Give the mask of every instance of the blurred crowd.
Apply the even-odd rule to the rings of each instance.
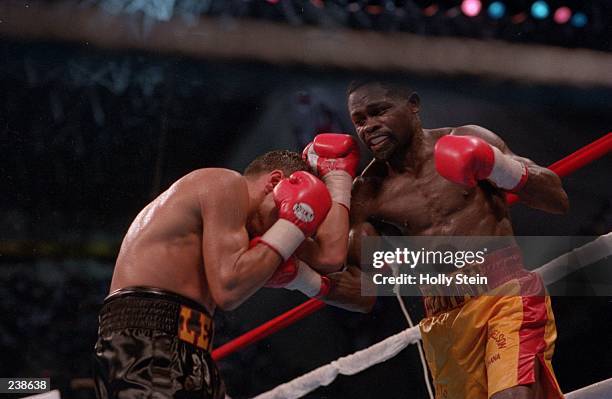
[[[96,318],[97,304],[102,297],[112,270],[110,266],[90,261],[81,263],[44,261],[25,263],[3,264],[0,270],[0,311],[2,318],[0,325],[0,351],[2,358],[0,365],[0,374],[7,376],[31,376],[51,378],[52,386],[67,392],[72,379],[79,376],[89,376],[91,361],[90,353],[96,334]]]
[[[584,26],[573,26],[568,23],[555,23],[552,18],[535,18],[531,13],[532,1],[502,1],[504,14],[493,18],[486,13],[486,8],[492,1],[479,1],[481,11],[473,17],[461,12],[461,0],[203,0],[79,0],[80,4],[87,6],[98,6],[112,13],[138,13],[155,20],[168,20],[173,17],[181,17],[188,23],[195,23],[200,16],[209,16],[229,19],[236,18],[250,18],[290,24],[296,26],[308,25],[326,28],[345,28],[391,32],[409,32],[421,35],[470,37],[484,39],[499,39],[514,42],[531,42],[570,47],[584,47],[610,51],[612,47],[610,38],[612,31],[612,4],[605,0],[556,2],[550,5],[564,5],[584,16]]]
[[[9,94],[0,97],[0,141],[5,147],[0,175],[5,190],[0,198],[0,375],[49,377],[67,399],[93,398],[92,390],[72,391],[71,380],[90,376],[90,357],[96,336],[96,315],[108,289],[118,243],[136,212],[180,175],[198,167],[244,164],[270,147],[300,149],[315,133],[326,131],[353,131],[346,117],[344,91],[350,74],[247,64],[222,64],[140,54],[119,54],[60,45],[0,42],[0,92]],[[547,165],[609,130],[609,91],[536,87],[440,78],[419,80],[419,90],[430,111],[424,110],[424,120],[431,124],[477,123],[500,128],[516,151]],[[369,316],[329,308],[223,361],[220,366],[232,397],[252,396],[346,354],[371,345],[406,327],[394,298],[381,298]],[[558,375],[564,389],[575,389],[609,376],[612,359],[601,347],[612,328],[609,298],[556,298],[554,302],[559,326]],[[611,186],[592,182],[609,181],[609,159],[600,161],[564,181],[573,204],[571,213],[563,216],[545,216],[522,207],[513,215],[518,235],[600,235],[612,230]],[[349,379],[345,377],[315,393],[315,397],[378,397],[385,388],[391,397],[424,397],[419,360],[413,347],[384,363]],[[311,14],[332,21],[330,9],[348,7],[350,2],[301,2],[271,1],[175,1],[175,7],[201,6],[198,12],[285,20],[291,23],[320,23],[305,17]],[[234,312],[215,315],[217,346],[306,300],[302,295],[281,290],[264,290]],[[441,30],[444,25],[445,12],[425,17],[416,3],[405,1],[401,7],[415,10],[414,18],[437,19]],[[407,303],[416,321],[423,312],[420,301],[413,298]],[[375,17],[364,14],[366,18],[392,18],[386,11]],[[106,7],[128,3],[107,1]],[[84,5],[103,3],[83,0]]]

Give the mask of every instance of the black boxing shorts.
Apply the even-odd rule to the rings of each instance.
[[[95,348],[94,375],[97,398],[102,399],[156,398],[207,399],[225,398],[225,389],[218,370],[210,355],[213,332],[213,320],[204,307],[192,300],[170,292],[150,287],[131,287],[116,291],[107,297],[100,312],[98,338]]]

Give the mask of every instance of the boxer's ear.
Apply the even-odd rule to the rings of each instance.
[[[270,172],[269,171],[265,187],[265,190],[266,194],[270,193],[279,182],[285,177],[283,171],[281,170],[274,170]]]
[[[408,103],[410,108],[413,113],[418,113],[420,109],[420,98],[418,94],[419,93],[413,92],[410,96]]]

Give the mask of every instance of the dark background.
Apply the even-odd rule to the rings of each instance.
[[[2,146],[0,177],[4,189],[0,201],[0,376],[48,376],[67,398],[92,398],[92,391],[71,389],[71,379],[90,376],[90,359],[96,334],[96,312],[108,289],[116,251],[122,237],[136,213],[175,180],[193,169],[214,166],[240,170],[254,157],[267,150],[285,148],[300,150],[314,133],[333,130],[353,133],[345,107],[345,89],[350,80],[367,75],[341,70],[248,63],[225,63],[133,52],[119,52],[51,42],[23,42],[0,39],[0,142]],[[541,86],[457,76],[451,77],[390,74],[377,76],[409,81],[421,96],[423,126],[434,127],[479,124],[499,134],[514,152],[546,166],[612,130],[612,89]],[[231,397],[250,397],[346,354],[367,347],[407,327],[394,298],[380,298],[372,314],[360,315],[328,307],[293,326],[219,363]],[[565,393],[612,376],[612,299],[605,297],[558,297],[553,299],[559,335],[553,365]],[[612,228],[612,161],[609,155],[563,180],[572,205],[568,215],[550,215],[518,205],[511,210],[517,235],[602,235]],[[352,377],[339,377],[332,385],[315,391],[310,397],[426,397],[415,346],[411,346],[394,358]],[[305,301],[304,296],[288,291],[263,289],[235,311],[216,315],[216,346]],[[407,298],[414,319],[422,317],[422,306],[418,298]]]

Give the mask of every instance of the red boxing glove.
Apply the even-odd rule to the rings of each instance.
[[[350,206],[350,197],[353,180],[355,176],[359,162],[359,149],[355,140],[352,136],[344,134],[328,133],[316,135],[313,141],[306,146],[302,154],[303,158],[310,166],[323,180],[326,184],[329,190],[333,201],[337,202],[343,205],[348,209]]]
[[[477,137],[471,136],[458,136],[446,135],[439,139],[435,145],[434,154],[435,166],[439,174],[450,181],[470,187],[474,187],[478,180],[488,179],[500,188],[511,191],[517,191],[526,183],[528,172],[525,165],[509,156],[504,154],[500,150]]]
[[[330,279],[321,275],[315,271],[306,264],[292,255],[286,262],[280,265],[272,276],[265,285],[265,287],[274,288],[283,288],[291,290],[296,290],[300,291],[309,297],[319,298],[324,296],[330,291],[331,285]]]
[[[281,181],[274,189],[274,198],[279,214],[279,220],[263,235],[262,239],[266,244],[275,249],[284,260],[288,259],[307,236],[311,236],[325,218],[331,207],[331,199],[328,191],[323,182],[308,172],[299,171],[294,173],[288,178]]]
[[[315,170],[317,175],[323,178],[329,173],[338,172],[344,172],[354,179],[359,161],[359,149],[355,140],[351,135],[332,133],[323,133],[316,136],[313,141],[306,146],[302,154],[303,159],[308,162],[314,172]]]

